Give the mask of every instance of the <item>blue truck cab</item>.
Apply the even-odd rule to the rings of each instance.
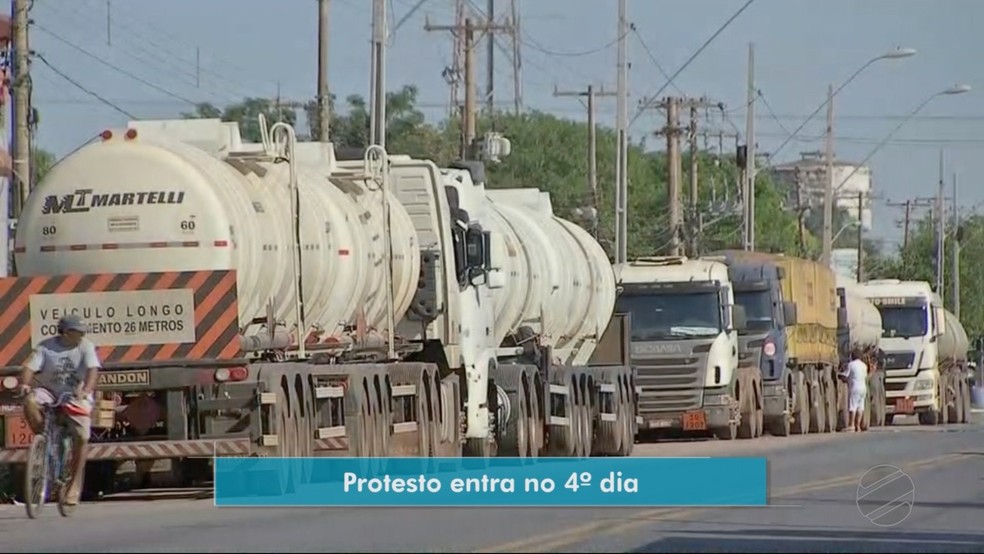
[[[744,307],[746,318],[746,327],[739,332],[739,364],[743,367],[751,366],[759,369],[762,381],[763,417],[765,426],[773,435],[788,435],[789,395],[785,385],[789,365],[786,326],[796,324],[796,305],[783,298],[781,283],[786,269],[768,260],[755,260],[739,259],[725,255],[734,291],[736,305]]]

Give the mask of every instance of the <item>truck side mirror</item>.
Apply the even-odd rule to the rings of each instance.
[[[733,315],[733,328],[738,331],[744,331],[747,327],[747,318],[744,306],[738,305],[732,305]]]
[[[777,266],[776,269],[777,276],[779,280],[783,280],[786,276],[786,272],[784,267],[782,266]]]
[[[945,334],[946,328],[946,322],[944,309],[938,307],[933,309],[937,310],[936,311],[936,336],[941,337]]]
[[[787,326],[792,326],[797,324],[797,306],[795,302],[789,301],[783,301],[783,312],[784,324]]]
[[[471,226],[465,233],[465,264],[468,280],[472,285],[477,286],[486,284],[487,280],[487,274],[485,266],[487,257],[486,250],[486,236],[479,227]]]
[[[847,308],[839,308],[837,311],[837,327],[843,329],[849,327],[849,317]]]

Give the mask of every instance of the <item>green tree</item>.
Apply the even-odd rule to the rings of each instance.
[[[287,104],[281,104],[274,100],[261,98],[246,98],[243,102],[231,105],[221,110],[210,103],[204,103],[198,104],[193,112],[187,113],[182,113],[182,117],[190,119],[205,119],[218,118],[224,121],[235,122],[239,123],[241,135],[244,141],[257,143],[261,141],[261,137],[258,116],[263,113],[268,125],[282,121],[291,125],[296,125],[297,113],[295,108]]]
[[[40,182],[57,161],[54,154],[41,148],[36,147],[32,151],[32,171],[34,175],[32,181],[35,185]]]
[[[984,276],[976,266],[976,261],[984,257],[984,216],[975,215],[965,219],[960,226],[960,262],[959,267],[961,291],[961,321],[970,337],[984,335]],[[907,249],[899,248],[895,256],[884,261],[876,276],[925,281],[935,286],[936,278],[936,234],[930,218],[926,217],[916,223],[910,235]],[[952,255],[954,251],[954,233],[949,232],[944,245],[943,297],[947,308],[953,312],[952,267]]]

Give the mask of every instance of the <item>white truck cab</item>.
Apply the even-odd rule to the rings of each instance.
[[[734,438],[739,420],[733,387],[738,366],[738,328],[744,326],[744,312],[735,302],[727,265],[718,261],[680,257],[651,257],[638,259],[615,267],[620,290],[615,312],[631,314],[631,361],[637,375],[639,413],[643,421],[639,429],[681,428],[685,432],[710,430],[719,436]]]
[[[886,412],[890,417],[895,414],[918,413],[921,423],[932,424],[940,410],[940,398],[938,393],[940,376],[940,338],[944,332],[944,312],[942,301],[926,281],[872,280],[858,285],[856,289],[879,310],[882,321],[882,335],[878,345],[884,353],[883,366],[886,372]]]

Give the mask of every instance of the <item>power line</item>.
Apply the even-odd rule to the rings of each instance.
[[[93,91],[84,86],[57,68],[52,64],[42,55],[37,53],[34,55],[50,69],[58,75],[84,92],[95,98],[104,104],[110,107],[131,119],[138,119],[137,117]]]
[[[540,52],[551,56],[566,57],[581,57],[598,53],[610,48],[630,32],[633,30],[630,25],[630,30],[602,46],[584,51],[576,52],[564,52],[552,51],[543,47],[525,31],[522,32],[523,37],[522,42],[531,48]]]
[[[99,56],[67,40],[48,30],[41,25],[35,24],[36,28],[68,46],[114,70],[137,81],[176,99],[196,107],[198,103],[146,80],[105,60]]]
[[[659,95],[669,86],[673,83],[674,79],[692,63],[724,30],[752,4],[756,0],[747,0],[745,4],[740,8],[713,34],[696,51],[668,80],[657,92],[649,97],[649,101],[645,102],[637,111],[635,116],[630,121],[628,127],[630,128],[639,117],[648,110],[651,104],[659,101]]]
[[[672,82],[669,75],[658,60],[648,45],[639,33],[634,24],[630,26],[631,31],[640,43],[646,53],[651,61],[664,78],[666,78],[668,82]],[[674,82],[673,87],[682,95],[686,95]]]

